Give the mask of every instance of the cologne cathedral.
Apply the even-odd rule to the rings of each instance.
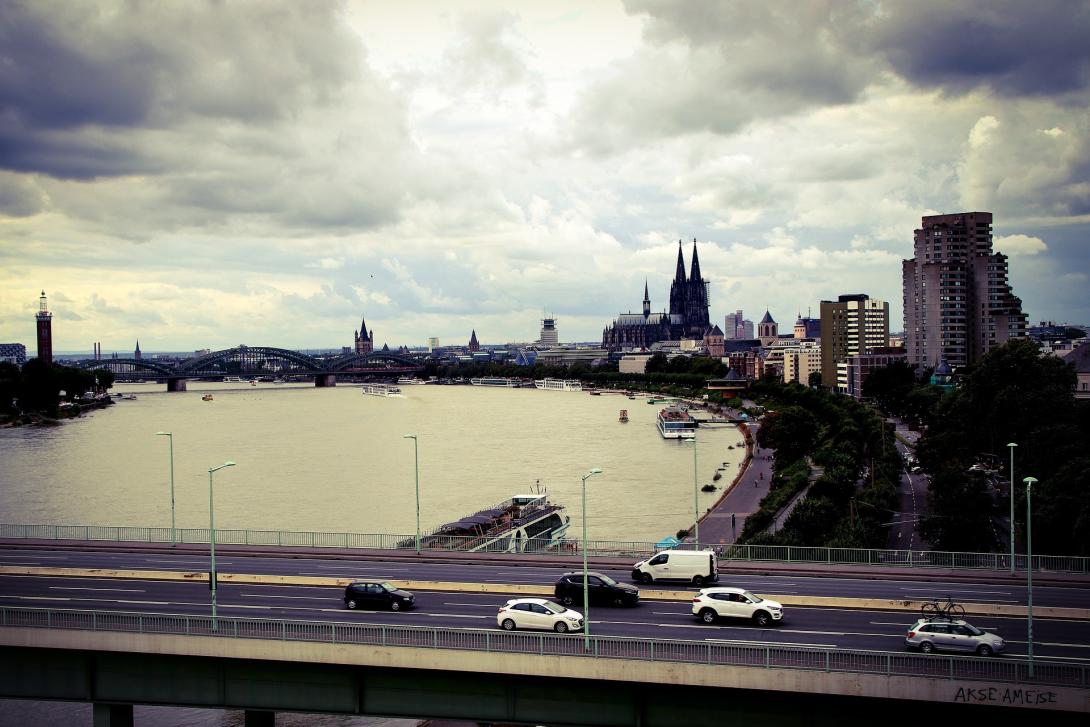
[[[685,338],[702,338],[710,327],[708,283],[701,277],[696,242],[694,238],[690,272],[687,277],[680,240],[675,277],[671,285],[669,312],[652,314],[646,281],[642,313],[621,313],[611,325],[604,329],[602,347],[611,351],[648,348],[655,342],[678,340]]]

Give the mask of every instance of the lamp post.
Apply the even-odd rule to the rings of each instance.
[[[584,643],[585,651],[590,651],[590,628],[589,605],[588,570],[587,559],[587,523],[586,500],[586,480],[592,476],[603,473],[600,468],[593,468],[586,474],[582,476],[582,521],[583,584],[584,618]]]
[[[697,453],[697,439],[695,435],[686,438],[693,446],[693,460],[694,464],[693,475],[694,518],[694,549],[698,549],[699,545],[699,515],[698,492],[698,476]]]
[[[420,510],[419,487],[419,467],[418,444],[418,437],[414,434],[404,434],[403,438],[413,439],[414,445],[415,481],[416,517],[415,549],[418,556],[421,552],[420,529]]]
[[[213,473],[223,468],[235,466],[234,461],[228,461],[221,465],[209,469],[209,491],[210,543],[211,563],[210,582],[212,613],[212,630],[217,631],[217,584],[215,560],[215,539],[213,485]]]
[[[1015,533],[1014,508],[1014,451],[1017,446],[1017,443],[1012,442],[1007,444],[1010,451],[1010,524],[1009,532],[1010,544],[1010,572],[1012,576],[1015,574]]]
[[[173,439],[172,432],[165,432],[161,431],[156,433],[157,436],[167,436],[169,440],[170,464],[170,490],[171,512],[171,542],[173,548],[176,544],[175,498],[174,483]]]
[[[1028,672],[1030,678],[1034,678],[1032,621],[1033,615],[1032,580],[1033,565],[1032,556],[1031,504],[1031,489],[1038,479],[1031,477],[1026,477],[1023,481],[1026,486],[1026,497],[1027,513],[1026,517],[1027,539],[1027,582],[1028,598],[1027,621],[1027,640]]]

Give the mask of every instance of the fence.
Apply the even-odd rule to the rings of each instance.
[[[195,616],[3,607],[0,611],[0,627],[12,627],[214,637],[459,650],[703,664],[770,669],[794,669],[895,676],[1020,683],[1083,688],[1090,686],[1089,667],[1036,660],[1033,664],[1035,677],[1029,678],[1027,660],[928,655],[910,653],[656,639],[591,636],[589,650],[584,650],[584,639],[580,636],[414,626],[395,626],[326,622]]]
[[[1010,568],[1010,554],[783,546],[700,544],[718,551],[720,560],[882,566],[886,567],[1006,570]],[[408,549],[414,547],[415,535],[256,530],[216,529],[216,543],[222,545],[243,545],[356,549]],[[171,543],[171,528],[161,527],[0,524],[0,539],[26,539]],[[643,558],[657,552],[654,542],[592,540],[587,543],[588,556]],[[1033,555],[1034,571],[1090,574],[1090,558],[1077,556]],[[467,551],[480,540],[469,536],[431,536],[422,539],[422,548],[431,551]],[[179,528],[175,532],[178,543],[209,543],[209,529]],[[581,541],[563,541],[557,553],[573,554],[581,552]],[[550,543],[531,539],[521,545],[525,552],[538,552]],[[1026,571],[1027,557],[1019,554],[1015,559],[1015,569]],[[690,542],[677,547],[688,549],[696,547]]]

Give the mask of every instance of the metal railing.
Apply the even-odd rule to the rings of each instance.
[[[1090,666],[1034,660],[1034,677],[1030,678],[1027,660],[1008,658],[985,658],[792,646],[596,636],[590,638],[590,650],[584,650],[584,640],[576,635],[536,634],[487,630],[240,618],[136,613],[1,607],[0,627],[32,628],[249,639],[441,649],[700,664],[770,669],[774,668],[896,676],[1019,683],[1084,688],[1090,687]]]
[[[987,553],[754,545],[700,544],[700,547],[715,549],[721,561],[739,561],[879,566],[883,567],[1006,570],[1011,567],[1008,553]],[[413,535],[231,529],[216,529],[216,543],[220,545],[244,545],[357,549],[405,549],[414,539]],[[171,543],[171,529],[166,527],[0,524],[0,539],[18,540],[23,539]],[[589,556],[645,558],[658,551],[654,543],[642,541],[590,540],[586,547]],[[1032,559],[1034,571],[1090,574],[1090,557],[1035,555]],[[472,536],[452,536],[430,535],[424,545],[430,551],[467,551],[480,542]],[[176,532],[179,543],[201,544],[210,542],[208,528],[179,528]],[[567,540],[551,552],[574,555],[581,552],[581,541]],[[549,545],[549,540],[530,539],[521,543],[524,552],[539,552]],[[1028,561],[1025,555],[1015,557],[1015,569],[1025,571]],[[691,549],[698,546],[683,542],[678,549]]]

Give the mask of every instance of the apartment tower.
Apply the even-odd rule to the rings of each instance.
[[[1014,296],[1008,282],[1008,263],[1006,255],[992,252],[992,214],[988,212],[966,212],[922,217],[922,227],[914,232],[914,258],[902,263],[906,349],[908,363],[921,369],[937,367],[943,360],[954,370],[977,362],[992,348],[1025,335],[1026,321],[1019,298]]]
[[[822,385],[842,392],[847,391],[847,359],[852,356],[869,353],[878,348],[888,347],[889,331],[889,302],[873,299],[865,294],[841,294],[837,301],[820,301],[820,325]]]

